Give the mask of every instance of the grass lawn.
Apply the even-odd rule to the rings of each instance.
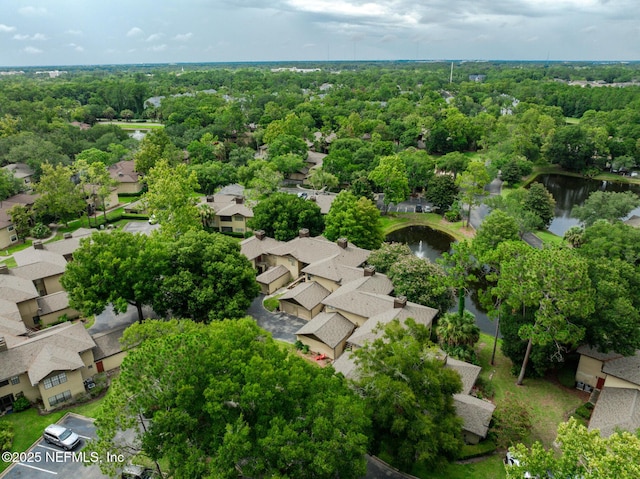
[[[13,425],[14,437],[11,452],[21,452],[25,451],[41,436],[44,429],[49,425],[56,422],[68,412],[71,412],[93,418],[96,416],[102,402],[102,397],[94,401],[60,411],[56,411],[46,415],[40,415],[35,407],[22,412],[9,414],[0,418],[0,421],[7,421]],[[0,462],[0,472],[4,471],[10,463]]]
[[[0,261],[0,264],[5,264],[9,267],[7,268],[13,268],[17,266],[17,264],[14,258],[12,257],[8,258],[8,259]]]
[[[556,435],[557,425],[567,420],[570,413],[586,401],[587,396],[575,390],[561,386],[554,378],[526,379],[523,386],[515,386],[516,377],[511,374],[511,361],[503,355],[498,344],[495,365],[491,367],[490,362],[494,341],[492,336],[482,333],[477,348],[479,361],[482,368],[481,376],[493,383],[495,394],[493,402],[499,405],[508,391],[531,406],[533,428],[529,438],[523,442],[528,445],[540,440],[546,447],[550,447]],[[486,457],[473,459],[461,464],[457,463],[446,465],[440,468],[428,468],[417,464],[411,474],[423,479],[505,478],[506,474],[502,461],[504,454],[500,451]]]
[[[433,213],[391,213],[381,217],[384,236],[392,232],[407,227],[412,226],[423,225],[442,232],[452,237],[457,241],[459,241],[473,237],[475,233],[473,229],[463,227],[461,221],[454,223],[450,223],[443,219],[440,215]]]
[[[0,250],[0,256],[7,256],[19,251],[29,248],[32,244],[32,240],[29,239],[24,242],[17,245],[12,246],[4,250]]]
[[[98,123],[105,124],[112,124],[117,125],[126,130],[131,129],[159,129],[164,128],[164,125],[160,123],[146,122],[139,122],[131,121],[133,122],[119,121],[101,121]]]
[[[548,231],[537,231],[533,234],[538,237],[543,243],[548,244],[556,245],[561,244],[564,242],[563,238],[552,233]]]

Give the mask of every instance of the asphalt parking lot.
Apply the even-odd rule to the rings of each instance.
[[[4,479],[40,479],[56,477],[65,478],[102,479],[109,479],[106,475],[102,474],[91,452],[85,450],[86,440],[96,438],[95,426],[90,419],[77,415],[67,414],[58,423],[76,432],[81,438],[80,445],[72,451],[68,452],[57,446],[48,444],[41,438],[25,453],[20,456],[22,460],[14,462],[0,477]]]

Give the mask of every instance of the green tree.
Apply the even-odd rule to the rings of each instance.
[[[79,161],[83,161],[87,164],[92,164],[97,162],[101,162],[105,165],[110,165],[112,162],[112,155],[109,153],[96,148],[89,148],[78,153],[75,158],[76,162]]]
[[[24,185],[22,181],[15,177],[12,172],[4,169],[0,169],[0,201],[6,200],[6,199],[19,193]]]
[[[199,186],[195,172],[189,172],[187,165],[181,164],[171,167],[167,161],[162,159],[149,172],[147,176],[148,191],[144,194],[142,199],[150,215],[154,215],[161,227],[162,233],[172,238],[191,230],[197,230],[202,228],[200,217],[197,206],[197,199],[194,195]]]
[[[453,174],[453,179],[457,179],[457,176],[463,172],[468,168],[470,158],[459,152],[455,151],[443,155],[437,163],[437,167],[441,170]]]
[[[612,192],[596,191],[591,193],[582,206],[575,206],[572,210],[571,215],[581,221],[585,227],[591,226],[599,219],[603,219],[612,223],[619,220],[629,214],[632,210],[640,205],[640,197],[636,194],[630,191],[624,192]]]
[[[413,253],[406,243],[383,243],[380,248],[372,252],[367,260],[368,264],[375,267],[378,272],[385,274],[389,271],[391,267],[405,257],[409,256],[413,256]]]
[[[490,182],[490,178],[484,162],[480,161],[471,161],[468,165],[466,170],[457,178],[456,183],[460,189],[461,199],[463,203],[467,205],[467,228],[469,225],[472,207],[481,203],[482,198],[488,194],[483,188]]]
[[[584,328],[576,323],[576,319],[585,318],[594,311],[594,294],[588,274],[586,261],[578,256],[573,250],[565,248],[541,249],[531,249],[525,254],[506,261],[501,265],[500,276],[494,293],[514,310],[530,308],[536,309],[533,324],[526,324],[519,329],[520,338],[528,341],[526,350],[517,384],[522,384],[531,351],[533,345],[564,344],[575,344],[584,337]]]
[[[61,279],[61,284],[69,296],[70,305],[85,315],[99,314],[111,303],[116,313],[124,313],[130,304],[136,307],[139,321],[143,320],[142,305],[152,305],[159,280],[167,270],[165,252],[144,235],[116,231],[112,233],[96,233],[90,237],[81,240],[80,246],[73,254],[73,261],[69,262]]]
[[[406,166],[407,176],[410,190],[415,191],[424,189],[429,181],[434,177],[435,167],[435,161],[424,151],[412,147],[399,153]]]
[[[275,170],[272,165],[266,162],[262,162],[263,164],[254,172],[253,177],[248,183],[248,187],[252,189],[254,197],[263,198],[276,192],[284,179],[283,174]]]
[[[308,176],[307,181],[311,187],[315,190],[320,190],[336,188],[338,185],[338,178],[334,175],[326,171],[322,167],[311,169]]]
[[[308,229],[311,236],[316,236],[321,234],[324,228],[324,220],[317,204],[287,193],[275,193],[257,204],[253,209],[254,217],[248,221],[248,226],[254,230],[264,230],[267,235],[281,241],[289,241],[298,235],[300,229]]]
[[[23,205],[16,204],[10,208],[8,212],[15,229],[18,238],[22,239],[26,239],[33,223],[33,216],[30,210]]]
[[[591,226],[585,229],[581,239],[581,244],[576,250],[581,256],[592,259],[603,257],[612,259],[617,258],[621,259],[629,263],[636,265],[640,256],[640,230],[624,223],[620,222],[616,222],[612,224],[605,220],[598,220]]]
[[[459,193],[459,189],[455,182],[454,177],[448,174],[434,176],[428,183],[425,198],[442,212],[446,212],[454,202]]]
[[[74,165],[74,168],[80,178],[82,188],[85,194],[94,201],[103,212],[105,223],[107,223],[107,206],[113,206],[107,203],[107,201],[118,182],[111,178],[109,171],[102,161],[96,161],[89,163],[85,160],[77,160]]]
[[[437,309],[442,314],[454,305],[454,291],[447,283],[445,270],[439,265],[432,263],[427,258],[420,258],[412,254],[402,256],[389,267],[387,274],[393,283],[395,294],[405,296],[410,301]]]
[[[396,319],[385,327],[383,336],[355,351],[356,363],[358,367],[358,379],[354,381],[356,389],[366,402],[373,424],[373,454],[384,451],[391,456],[393,464],[407,471],[417,462],[433,465],[443,458],[455,459],[462,445],[461,434],[462,420],[457,417],[452,395],[461,391],[462,384],[458,373],[445,367],[438,351],[429,340],[430,330],[409,318],[403,325]]]
[[[524,198],[523,205],[524,210],[534,213],[540,220],[544,228],[548,227],[555,216],[555,201],[553,197],[543,184],[537,182],[530,185]]]
[[[135,170],[144,175],[150,172],[152,168],[156,166],[156,163],[163,159],[171,165],[177,164],[181,159],[182,153],[173,143],[164,129],[156,129],[147,134],[141,142],[138,151],[134,154]]]
[[[176,317],[205,322],[215,320],[239,318],[244,315],[252,300],[260,291],[255,279],[255,271],[247,259],[241,254],[238,243],[231,238],[220,234],[191,230],[180,236],[175,240],[161,240],[167,253],[169,271],[161,278],[156,286],[157,292],[153,302],[154,309],[158,314],[165,315],[169,313]]]
[[[357,246],[366,249],[378,249],[384,240],[381,223],[380,212],[372,201],[363,197],[358,199],[351,192],[344,190],[338,194],[325,218],[325,229],[324,236],[329,240],[334,241],[343,236]]]
[[[498,446],[502,448],[508,448],[527,438],[533,426],[532,417],[532,408],[524,401],[520,399],[511,392],[507,391],[504,398],[499,402],[493,416],[494,422],[492,427],[492,431],[495,435]]]
[[[300,155],[293,153],[286,153],[286,154],[275,156],[270,156],[269,161],[275,166],[276,170],[282,173],[286,176],[296,172],[303,169],[305,165],[304,161]]]
[[[371,183],[366,176],[359,176],[353,180],[350,186],[350,190],[356,198],[364,197],[374,201],[375,199]]]
[[[46,163],[42,165],[42,176],[39,182],[35,186],[35,191],[40,194],[39,198],[35,201],[34,208],[37,215],[41,217],[46,216],[56,221],[64,221],[66,225],[70,220],[78,217],[86,208],[86,204],[84,198],[84,193],[80,187],[72,181],[73,171],[68,167],[60,165],[54,166]]]
[[[384,196],[383,204],[385,214],[390,203],[400,203],[408,198],[409,192],[408,180],[405,166],[403,160],[397,155],[392,156],[385,156],[381,158],[377,167],[369,174],[369,178],[377,187],[381,189]]]
[[[625,431],[615,432],[608,437],[602,437],[599,430],[589,430],[574,418],[570,418],[568,422],[562,423],[558,426],[557,436],[554,442],[556,446],[553,450],[546,450],[538,441],[529,449],[520,443],[510,450],[519,460],[519,466],[506,466],[507,478],[521,478],[527,472],[533,477],[543,477],[551,474],[555,477],[561,477],[591,479],[607,479],[615,477],[621,479],[633,479],[640,476],[640,437]]]
[[[588,134],[587,129],[579,125],[570,125],[559,128],[557,128],[544,148],[544,153],[550,162],[560,164],[563,168],[573,171],[583,171],[593,163],[593,158],[596,151],[595,144]]]
[[[465,310],[462,316],[457,312],[449,312],[444,314],[437,320],[436,333],[439,343],[444,351],[453,356],[461,360],[473,360],[475,357],[474,346],[478,342],[480,335],[480,330],[476,323],[476,318],[470,311]]]
[[[141,343],[129,352],[122,365],[120,374],[111,387],[97,422],[98,440],[91,444],[103,458],[114,451],[124,454],[127,461],[137,452],[165,465],[168,475],[175,478],[214,477],[218,478],[257,477],[334,478],[357,479],[365,474],[366,430],[369,424],[362,403],[331,368],[320,368],[284,350],[250,318],[234,321],[225,321],[180,328],[160,322],[134,326],[143,328]],[[118,431],[133,428],[135,438],[129,445],[118,435]],[[103,472],[112,473],[124,464],[102,460]],[[168,333],[159,337],[155,328],[163,329]]]
[[[485,217],[473,240],[473,249],[480,259],[488,252],[490,252],[496,248],[498,244],[504,241],[519,240],[519,228],[515,219],[501,210],[493,210],[489,215]]]

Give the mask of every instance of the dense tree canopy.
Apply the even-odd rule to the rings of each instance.
[[[358,392],[364,399],[371,414],[373,425],[373,453],[384,451],[392,456],[392,463],[408,471],[418,461],[432,466],[444,458],[456,458],[462,445],[461,432],[461,419],[457,417],[452,395],[460,391],[462,386],[459,373],[445,367],[438,351],[429,340],[430,330],[408,318],[403,326],[397,319],[385,326],[383,336],[355,351],[356,361],[358,365],[358,379],[354,381]]]
[[[322,234],[324,227],[324,220],[321,214],[319,206],[314,202],[300,198],[295,195],[284,193],[275,193],[257,204],[253,209],[254,217],[248,221],[248,226],[255,230],[264,230],[267,235],[281,241],[287,241],[296,237],[301,229],[308,229],[312,237]]]
[[[597,220],[601,219],[613,222],[621,219],[629,214],[632,210],[640,205],[640,197],[636,194],[630,191],[624,192],[614,192],[596,191],[591,193],[587,199],[581,206],[577,206],[572,209],[571,215],[581,221],[585,227],[593,225]]]
[[[545,449],[541,443],[537,441],[530,449],[521,444],[510,449],[520,462],[519,466],[507,466],[507,478],[522,478],[526,472],[532,477],[542,477],[546,476],[588,479],[607,479],[611,478],[632,479],[640,476],[640,437],[629,432],[616,432],[608,437],[602,437],[598,430],[589,430],[572,417],[568,422],[562,423],[558,426],[558,432],[554,444],[558,449]]]
[[[338,478],[355,479],[364,476],[367,420],[362,403],[331,368],[320,368],[278,346],[251,318],[186,327],[153,322],[133,327],[143,329],[126,333],[144,340],[129,352],[123,363],[120,374],[111,387],[97,422],[98,439],[93,445],[102,454],[120,452],[129,460],[136,451],[166,466],[164,472],[177,479],[190,479],[196,477],[237,478],[239,473],[244,477]],[[130,444],[118,436],[117,431],[132,428],[136,436]],[[111,473],[123,464],[103,460],[100,467]],[[166,332],[160,336],[157,327]]]
[[[77,218],[80,214],[86,210],[86,204],[84,200],[84,193],[81,187],[72,180],[73,172],[71,168],[60,165],[53,166],[47,163],[42,165],[42,176],[39,182],[35,186],[36,192],[40,194],[34,205],[34,209],[40,218],[48,218],[49,221],[62,221],[66,223],[73,219]]]
[[[161,315],[169,313],[173,316],[206,322],[223,319],[233,319],[243,316],[259,289],[255,279],[255,271],[245,256],[241,254],[238,243],[231,238],[220,234],[191,230],[174,240],[170,240],[163,244],[167,252],[167,271],[156,285],[157,293],[153,301],[154,310]]]
[[[366,198],[356,198],[349,190],[344,190],[335,198],[328,213],[325,218],[325,229],[324,236],[329,240],[334,241],[343,236],[357,246],[369,250],[378,249],[384,240],[381,223],[380,212],[372,201]]]

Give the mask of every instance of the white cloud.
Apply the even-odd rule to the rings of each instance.
[[[33,55],[42,53],[44,52],[40,49],[30,46],[25,48],[24,47],[23,51],[28,54],[32,54]]]
[[[128,37],[132,37],[141,35],[143,32],[143,30],[137,27],[133,27],[127,32],[126,36]]]
[[[148,50],[154,52],[161,52],[166,50],[167,49],[167,45],[166,44],[163,44],[159,45],[155,45],[149,48]]]
[[[80,30],[67,30],[65,33],[70,35],[79,36],[83,35],[83,32]]]
[[[159,33],[157,33],[150,35],[146,40],[146,42],[153,42],[159,40],[161,37],[162,39],[163,34]]]
[[[67,45],[76,51],[79,52],[83,52],[84,50],[85,49],[81,46],[74,43],[69,43],[71,44]]]
[[[177,41],[187,41],[191,39],[193,35],[191,32],[187,32],[189,33],[181,34],[177,34],[173,39]]]
[[[41,7],[26,6],[26,7],[21,8],[17,11],[22,15],[27,16],[42,16],[47,14],[47,10],[45,7]]]
[[[15,34],[13,37],[14,40],[25,41],[29,40],[34,41],[42,41],[46,40],[46,36],[45,35],[40,33],[37,33],[32,36],[24,34]]]
[[[12,32],[16,30],[16,28],[12,26],[8,26],[4,24],[0,24],[0,32]]]

